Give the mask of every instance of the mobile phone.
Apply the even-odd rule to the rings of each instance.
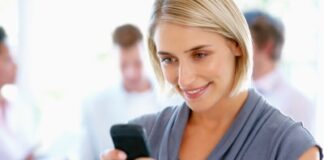
[[[110,134],[112,138],[114,145],[116,149],[124,151],[127,155],[127,159],[129,160],[133,160],[137,158],[144,157],[151,157],[150,151],[147,142],[146,137],[146,133],[144,129],[141,126],[133,124],[116,124],[118,125],[113,125],[110,130]]]

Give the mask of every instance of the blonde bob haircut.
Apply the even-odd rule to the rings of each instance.
[[[249,29],[246,21],[243,15],[233,0],[156,0],[153,7],[153,11],[149,28],[148,39],[148,43],[150,59],[159,82],[162,88],[164,88],[166,81],[163,76],[160,62],[157,56],[157,52],[155,43],[153,39],[156,28],[159,22],[164,22],[171,23],[193,27],[201,28],[209,31],[218,33],[226,38],[235,42],[239,47],[241,49],[242,55],[236,58],[235,67],[235,75],[231,93],[231,95],[235,95],[249,87],[251,79],[252,69],[252,41]]]

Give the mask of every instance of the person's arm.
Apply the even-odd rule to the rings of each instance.
[[[320,153],[318,147],[315,147],[315,146],[311,148],[307,150],[307,151],[302,154],[302,156],[298,159],[301,160],[320,160]]]

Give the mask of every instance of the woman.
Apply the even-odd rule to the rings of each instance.
[[[150,57],[157,75],[163,85],[166,81],[183,96],[186,102],[181,106],[167,108],[158,114],[143,116],[131,122],[143,126],[147,131],[149,144],[153,154],[153,158],[161,160],[169,160],[182,159],[187,160],[216,159],[225,159],[232,160],[237,159],[256,160],[269,159],[288,160],[292,159],[311,160],[320,159],[320,148],[306,129],[300,124],[283,115],[271,106],[257,93],[252,89],[248,89],[250,81],[252,65],[252,47],[250,34],[245,20],[235,3],[231,0],[156,0],[149,35],[149,41]],[[122,159],[126,158],[125,152],[111,149],[102,155],[102,160]]]

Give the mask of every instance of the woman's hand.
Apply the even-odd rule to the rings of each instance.
[[[127,158],[127,156],[125,152],[118,150],[114,149],[116,150],[110,150],[106,151],[102,154],[101,155],[101,160],[126,160]],[[139,159],[135,159],[138,160],[154,160],[150,158],[137,158]]]

